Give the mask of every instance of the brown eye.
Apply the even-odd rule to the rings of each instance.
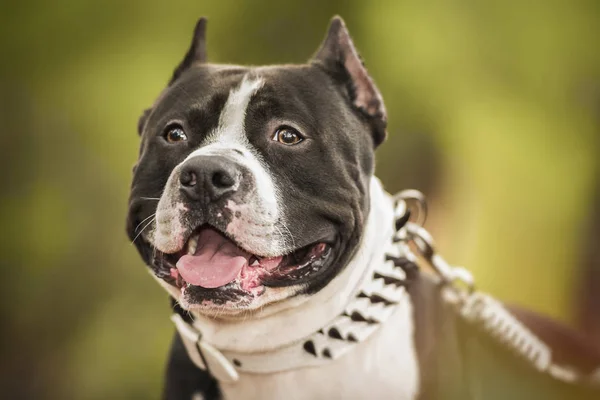
[[[170,143],[182,142],[187,140],[187,136],[183,130],[180,126],[176,126],[168,128],[165,136],[166,140]]]
[[[294,129],[289,127],[280,127],[275,133],[272,140],[276,141],[285,145],[294,145],[299,143],[305,139]]]

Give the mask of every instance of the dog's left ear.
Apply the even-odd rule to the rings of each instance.
[[[198,20],[195,27],[191,45],[186,54],[182,62],[176,68],[169,82],[168,86],[172,85],[179,77],[182,73],[194,64],[200,63],[204,63],[207,61],[206,52],[206,29],[207,19],[203,17]],[[140,136],[142,135],[146,122],[153,108],[150,108],[143,111],[142,115],[139,117],[137,129]]]
[[[198,20],[198,21],[195,27],[192,42],[182,62],[177,66],[169,83],[170,86],[181,74],[184,71],[194,64],[199,63],[204,63],[207,61],[206,50],[206,31],[207,19],[203,17]]]
[[[313,59],[314,62],[322,64],[328,72],[344,80],[353,106],[367,118],[373,128],[374,143],[376,147],[383,142],[386,136],[387,115],[382,96],[367,71],[351,39],[348,31],[341,17],[337,16],[332,19],[327,36]]]

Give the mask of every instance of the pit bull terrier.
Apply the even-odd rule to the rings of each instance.
[[[600,398],[593,388],[600,364],[600,353],[564,327],[530,312],[502,306],[491,298],[454,291],[448,281],[422,271],[409,244],[411,238],[427,239],[409,220],[408,200],[388,195],[374,176],[374,150],[385,140],[387,115],[382,97],[360,58],[341,18],[335,17],[319,50],[307,64],[251,67],[207,63],[204,18],[198,21],[190,48],[164,90],[139,120],[141,147],[133,175],[126,231],[154,276],[172,297],[176,331],[166,373],[164,399],[465,399]]]

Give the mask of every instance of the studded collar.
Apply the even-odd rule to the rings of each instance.
[[[268,351],[254,352],[233,351],[218,348],[203,337],[202,328],[196,321],[190,320],[182,310],[175,307],[176,312],[171,318],[179,333],[190,358],[200,369],[207,370],[220,382],[234,382],[238,380],[240,372],[257,373],[271,373],[299,368],[323,365],[339,358],[354,348],[359,343],[366,341],[395,311],[398,305],[409,296],[406,289],[417,270],[416,261],[409,249],[407,241],[396,238],[406,237],[401,233],[408,218],[408,214],[405,202],[398,202],[392,213],[385,214],[394,216],[392,222],[388,217],[388,226],[383,252],[379,251],[378,256],[370,260],[361,281],[336,316],[312,333],[291,343]],[[391,200],[387,198],[376,206],[391,207]],[[377,229],[384,229],[380,225]]]

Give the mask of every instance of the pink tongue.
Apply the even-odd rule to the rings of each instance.
[[[235,280],[238,276],[243,267],[247,264],[250,255],[238,247],[231,241],[213,229],[203,229],[199,236],[197,249],[194,255],[185,255],[180,258],[176,265],[182,278],[187,282],[195,286],[200,286],[206,288],[215,288],[223,286]]]

